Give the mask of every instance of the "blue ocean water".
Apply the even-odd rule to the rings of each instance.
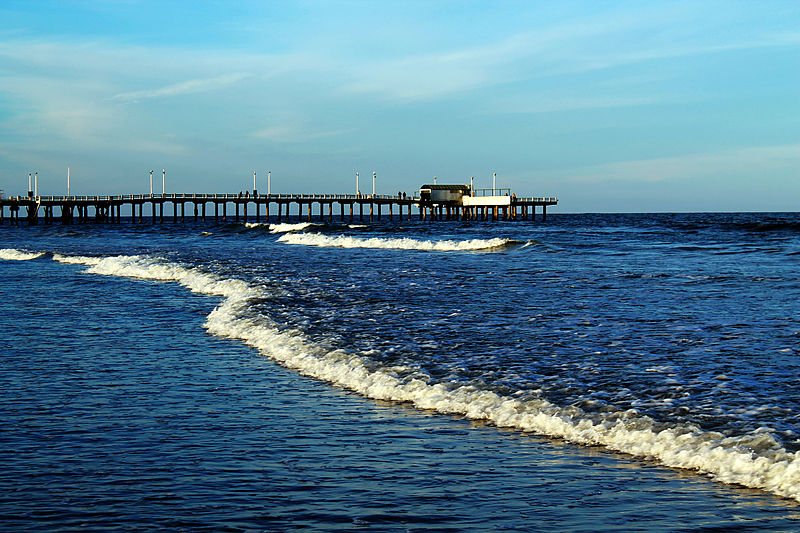
[[[77,529],[482,531],[491,530],[794,530],[800,526],[800,276],[800,214],[550,215],[547,222],[391,222],[356,224],[145,224],[0,227],[2,369],[0,373],[0,520],[11,530],[73,530]]]

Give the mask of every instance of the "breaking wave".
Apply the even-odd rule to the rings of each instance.
[[[6,260],[10,260],[25,261],[35,259],[44,255],[45,255],[45,252],[29,252],[16,249],[0,249],[0,259]]]
[[[655,460],[666,466],[689,469],[706,474],[718,481],[766,490],[778,495],[800,501],[800,453],[787,452],[769,433],[757,431],[748,436],[732,437],[686,425],[665,428],[633,411],[590,415],[576,407],[560,407],[542,398],[525,399],[504,395],[472,385],[459,385],[445,382],[437,383],[418,369],[396,366],[387,368],[371,360],[341,349],[331,350],[311,341],[302,331],[282,329],[268,318],[253,311],[250,302],[269,297],[266,290],[235,279],[223,279],[197,269],[146,256],[70,257],[58,255],[53,258],[61,262],[86,265],[89,273],[144,279],[176,282],[194,292],[221,297],[223,301],[206,317],[205,328],[213,335],[241,340],[281,364],[303,374],[352,390],[370,398],[411,403],[416,407],[478,420],[486,420],[496,425],[563,439],[581,445],[598,445],[637,457]]]
[[[440,241],[418,240],[407,238],[365,238],[345,236],[331,236],[312,233],[304,233],[300,234],[284,234],[277,240],[290,244],[325,247],[403,249],[410,250],[441,251],[458,251],[485,250],[503,248],[518,244],[519,241],[503,238],[481,239],[475,239],[460,241],[448,240]]]
[[[318,224],[307,222],[302,223],[295,223],[297,224],[285,223],[273,224],[269,225],[269,229],[271,233],[285,233],[302,231],[310,227],[318,226]]]

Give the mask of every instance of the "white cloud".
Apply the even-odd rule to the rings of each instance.
[[[138,102],[143,100],[147,100],[193,93],[211,91],[219,89],[235,83],[251,76],[250,74],[242,73],[234,73],[202,79],[194,79],[181,82],[150,90],[144,90],[120,93],[113,96],[113,100],[125,102]]]
[[[800,45],[800,32],[780,32],[772,34],[724,36],[700,30],[700,26],[686,22],[701,14],[694,12],[672,12],[668,9],[606,14],[593,19],[521,32],[484,44],[366,63],[342,64],[342,70],[347,73],[342,89],[346,92],[358,94],[373,94],[388,100],[414,101],[435,99],[476,89],[529,80],[611,69],[646,62],[751,49]],[[670,29],[670,23],[681,30]]]
[[[279,143],[293,143],[302,142],[341,135],[352,131],[347,129],[326,131],[315,131],[297,124],[282,124],[267,127],[252,133],[253,137]]]
[[[725,178],[723,177],[760,179],[767,178],[780,180],[792,178],[795,182],[800,180],[800,144],[754,147],[742,147],[714,152],[641,160],[623,161],[570,169],[559,172],[562,178],[568,181],[584,183],[619,182],[651,182],[670,181],[679,182],[688,180]]]

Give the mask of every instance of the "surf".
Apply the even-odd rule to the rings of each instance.
[[[7,260],[22,261],[26,261],[35,259],[43,256],[46,252],[31,252],[23,250],[13,249],[0,249],[0,259]]]
[[[512,239],[502,238],[457,240],[420,240],[408,238],[393,238],[379,237],[367,238],[342,235],[336,236],[325,235],[314,233],[288,233],[279,237],[278,241],[286,244],[323,247],[390,249],[432,251],[474,251],[503,249],[520,243]]]
[[[765,490],[780,496],[800,501],[800,453],[787,452],[770,433],[757,431],[751,434],[733,437],[687,425],[661,425],[635,411],[589,414],[577,407],[561,407],[541,397],[525,398],[501,394],[478,386],[435,381],[419,369],[409,366],[386,367],[366,357],[349,352],[342,348],[330,349],[312,341],[301,329],[284,329],[268,317],[253,311],[252,303],[270,299],[271,293],[265,288],[232,278],[223,278],[194,266],[180,264],[158,257],[134,255],[95,257],[54,254],[52,259],[60,263],[84,265],[88,274],[177,283],[191,291],[220,298],[220,303],[207,315],[204,326],[209,334],[241,341],[281,364],[300,373],[358,393],[372,399],[409,403],[417,408],[491,423],[497,426],[561,439],[578,445],[599,446],[642,459],[654,460],[665,466],[689,470],[709,476],[716,481]]]

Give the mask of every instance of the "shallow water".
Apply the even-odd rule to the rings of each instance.
[[[552,215],[547,223],[350,225],[291,227],[216,225],[3,227],[2,286],[6,308],[0,327],[4,341],[2,458],[0,512],[12,528],[328,529],[467,530],[774,528],[788,531],[798,526],[798,284],[795,265],[800,244],[797,215]]]

